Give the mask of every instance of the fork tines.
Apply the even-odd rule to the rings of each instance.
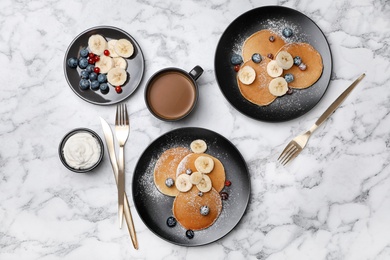
[[[286,165],[286,164],[297,156],[302,149],[300,149],[298,144],[294,141],[291,141],[286,147],[283,151],[278,158],[278,160],[282,165]]]

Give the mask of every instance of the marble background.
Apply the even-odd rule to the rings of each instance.
[[[0,62],[2,83],[0,91],[0,259],[267,259],[271,260],[288,259],[379,259],[390,259],[390,101],[389,75],[390,59],[390,1],[356,0],[325,1],[317,0],[252,1],[248,0],[136,1],[75,1],[25,1],[1,0],[0,5]],[[64,78],[62,63],[67,46],[81,31],[98,25],[116,26],[130,33],[139,43],[144,53],[146,69],[140,88],[126,101],[131,115],[131,134],[126,147],[127,189],[131,203],[131,174],[141,153],[156,138],[167,131],[185,126],[203,127],[218,132],[232,141],[240,151],[248,164],[252,186],[249,208],[239,225],[224,238],[209,245],[193,248],[175,246],[155,236],[143,223],[132,206],[140,247],[138,251],[133,249],[126,229],[118,230],[115,185],[107,156],[97,172],[89,174],[75,174],[64,168],[58,157],[58,144],[65,133],[76,127],[88,127],[102,135],[99,116],[113,123],[115,106],[98,106],[85,102],[74,94]],[[265,123],[248,118],[233,108],[222,95],[214,75],[214,52],[221,34],[234,19],[249,10],[264,5],[280,5],[294,8],[312,18],[325,33],[332,49],[334,69],[328,91],[316,107],[300,118],[282,123]],[[188,70],[198,64],[206,70],[200,80],[200,97],[194,114],[176,124],[159,121],[148,112],[143,99],[144,82],[156,71],[167,66],[176,66]],[[301,155],[287,167],[280,167],[275,159],[290,139],[308,129],[337,96],[363,71],[367,76],[330,119],[318,129]]]

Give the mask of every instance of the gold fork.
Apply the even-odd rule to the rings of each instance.
[[[124,208],[125,184],[124,148],[124,146],[128,138],[129,133],[130,129],[129,124],[129,120],[126,105],[124,104],[117,105],[115,124],[115,131],[119,146],[118,167],[118,202],[119,224],[120,228],[122,227]]]
[[[360,77],[353,82],[327,109],[307,132],[296,137],[289,143],[283,151],[278,158],[278,161],[283,165],[285,165],[296,157],[303,149],[306,145],[312,133],[325,121],[329,118],[332,114],[340,105],[352,91],[356,86],[365,76],[364,72]]]

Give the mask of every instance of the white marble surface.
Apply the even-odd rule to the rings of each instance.
[[[270,259],[352,259],[390,259],[390,131],[390,73],[390,5],[388,1],[358,0],[323,1],[319,0],[253,1],[198,0],[188,1],[57,1],[1,0],[0,5],[0,61],[2,83],[0,90],[0,259]],[[140,245],[139,251],[133,249],[126,229],[118,230],[114,180],[107,155],[98,171],[91,174],[75,174],[64,168],[58,157],[58,144],[63,135],[75,127],[90,127],[102,136],[99,115],[113,123],[115,106],[96,106],[83,101],[73,93],[65,81],[62,64],[65,51],[72,39],[84,30],[97,25],[112,25],[127,31],[136,38],[144,52],[146,68],[144,79],[139,88],[126,102],[131,113],[131,134],[128,141],[126,166],[129,177],[140,155],[150,142],[165,132],[183,126],[205,127],[224,135],[236,145],[248,164],[252,185],[250,204],[241,222],[229,235],[209,245],[195,248],[175,246],[157,237],[144,225],[132,206],[132,210]],[[328,90],[319,104],[303,117],[283,123],[265,123],[248,118],[234,109],[221,94],[214,75],[214,53],[219,38],[230,22],[245,12],[263,5],[280,5],[295,8],[312,18],[324,32],[330,44],[333,55],[334,69]],[[164,67],[175,66],[188,70],[198,63],[206,71],[200,79],[200,98],[196,109],[190,117],[177,123],[166,123],[155,118],[148,112],[143,99],[144,83],[154,72]],[[330,103],[363,71],[368,75],[336,112],[312,137],[308,146],[292,164],[285,168],[278,166],[275,159],[290,139],[309,128]],[[130,201],[131,177],[126,184]]]

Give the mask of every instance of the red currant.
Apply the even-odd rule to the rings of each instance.
[[[234,68],[234,69],[237,73],[240,69],[240,65],[235,65]]]
[[[105,56],[109,56],[110,55],[110,51],[108,50],[104,50],[104,54]]]
[[[100,68],[98,67],[96,67],[93,69],[96,74],[99,74],[100,72]]]
[[[122,91],[122,87],[120,86],[116,86],[115,89],[115,90],[119,95]]]
[[[94,58],[88,58],[88,63],[90,64],[94,64],[95,62]]]
[[[271,59],[273,59],[273,57],[274,57],[272,53],[268,53],[270,54],[267,54],[267,57]]]
[[[225,186],[229,187],[230,185],[231,187],[231,183],[232,184],[230,180],[226,180],[225,182]]]
[[[88,54],[89,59],[90,58],[94,58],[95,56],[95,54],[91,52],[91,53]]]
[[[98,62],[100,60],[100,56],[96,55],[94,58],[95,62]]]

